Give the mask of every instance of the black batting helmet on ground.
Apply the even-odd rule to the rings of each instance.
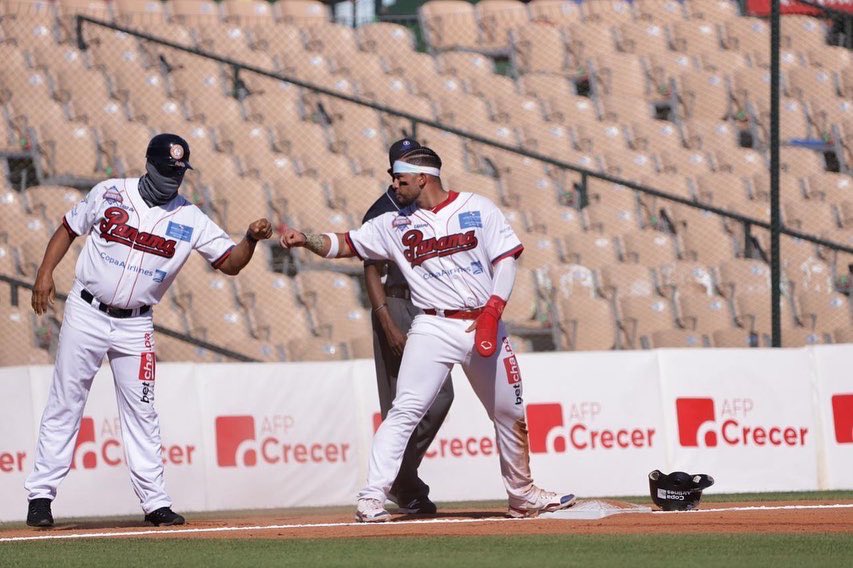
[[[156,165],[167,165],[173,167],[179,167],[193,169],[189,162],[190,154],[190,150],[187,141],[177,135],[169,133],[155,135],[149,142],[146,153],[146,158]]]
[[[705,474],[697,474],[693,475],[677,471],[670,474],[665,474],[655,469],[649,475],[649,483],[651,498],[655,505],[666,511],[681,511],[697,509],[701,499],[702,491],[714,484],[714,478]]]

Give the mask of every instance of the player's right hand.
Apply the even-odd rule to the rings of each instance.
[[[389,319],[387,323],[382,326],[388,344],[393,353],[397,356],[401,356],[405,347],[407,339],[407,335],[392,321]]]
[[[33,309],[37,315],[45,314],[49,306],[53,306],[55,301],[55,286],[52,274],[44,274],[39,271],[34,285],[31,304]]]
[[[305,245],[306,241],[305,234],[297,230],[290,227],[285,227],[284,231],[283,231],[279,240],[281,246],[286,249],[294,247],[300,247]]]

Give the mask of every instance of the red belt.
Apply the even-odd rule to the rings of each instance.
[[[429,315],[433,315],[441,317],[456,319],[471,320],[475,319],[481,315],[483,308],[479,308],[467,310],[458,310],[454,309],[448,310],[444,310],[427,308],[423,310],[424,314]]]

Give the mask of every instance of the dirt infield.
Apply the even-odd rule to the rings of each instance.
[[[536,519],[504,519],[503,510],[494,508],[475,511],[455,510],[428,517],[420,516],[395,515],[392,522],[377,524],[354,524],[351,513],[320,513],[278,514],[209,518],[194,520],[190,515],[186,526],[156,528],[133,522],[108,523],[101,521],[74,523],[61,523],[49,530],[13,529],[0,531],[0,541],[40,540],[114,537],[240,539],[265,538],[273,539],[450,536],[504,535],[539,534],[545,535],[722,533],[795,534],[822,533],[853,533],[853,501],[811,501],[712,503],[695,512],[681,513],[640,513],[618,514],[595,520]]]

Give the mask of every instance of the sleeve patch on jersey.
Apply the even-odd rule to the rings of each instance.
[[[154,282],[161,283],[162,283],[166,276],[167,276],[168,272],[157,269],[155,269],[153,278],[152,278]]]
[[[459,214],[459,221],[461,229],[472,228],[472,227],[483,228],[480,211],[470,211],[468,212],[464,212]]]
[[[168,236],[180,240],[189,242],[192,239],[193,227],[179,224],[169,221],[166,233]]]

